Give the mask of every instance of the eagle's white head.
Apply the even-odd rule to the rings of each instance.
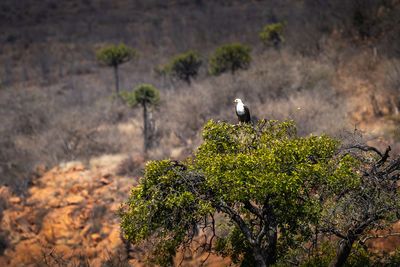
[[[239,115],[243,115],[245,112],[244,105],[241,99],[238,98],[233,101],[236,103],[236,111]]]

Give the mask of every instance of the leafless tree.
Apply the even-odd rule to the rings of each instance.
[[[400,218],[400,198],[399,191],[400,169],[400,157],[394,157],[391,161],[389,154],[392,148],[388,147],[383,153],[374,147],[361,144],[353,144],[342,149],[339,153],[349,154],[360,160],[362,163],[356,171],[360,176],[360,182],[350,189],[345,189],[337,194],[332,198],[324,198],[323,194],[320,196],[324,206],[329,207],[322,218],[320,230],[322,233],[335,236],[340,239],[337,248],[335,257],[329,265],[331,267],[336,267],[343,266],[350,254],[354,244],[359,243],[363,244],[367,240],[371,238],[371,231],[386,230],[390,231],[390,226]]]

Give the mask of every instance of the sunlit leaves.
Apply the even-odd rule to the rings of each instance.
[[[264,121],[254,124],[244,124],[232,125],[228,123],[209,121],[205,126],[203,132],[203,142],[191,158],[181,163],[168,160],[148,162],[144,177],[138,187],[133,190],[125,212],[121,210],[122,226],[127,237],[136,242],[156,235],[158,242],[156,247],[157,255],[170,260],[180,243],[193,234],[193,229],[198,222],[207,225],[211,222],[208,218],[217,212],[225,214],[227,220],[216,237],[215,250],[222,255],[229,256],[236,262],[249,260],[253,258],[252,245],[267,250],[272,238],[261,231],[264,224],[280,232],[275,257],[283,257],[289,248],[294,248],[309,239],[312,233],[312,226],[316,224],[323,214],[324,207],[321,201],[331,198],[337,193],[355,186],[360,182],[353,169],[359,164],[352,156],[337,153],[340,143],[337,139],[325,135],[319,136],[298,137],[294,121]],[[248,234],[243,232],[246,227]],[[261,233],[261,238],[255,238]]]

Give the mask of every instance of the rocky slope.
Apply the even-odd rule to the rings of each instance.
[[[139,172],[144,166],[145,160],[139,156],[132,158],[120,155],[95,158],[86,166],[79,162],[72,162],[64,164],[47,171],[42,168],[38,168],[39,176],[30,189],[28,195],[24,198],[13,195],[7,187],[0,187],[0,201],[3,210],[0,225],[1,229],[0,236],[3,246],[3,253],[0,245],[0,266],[128,266],[141,266],[145,255],[142,251],[130,252],[130,259],[127,261],[127,248],[121,238],[117,213],[120,204],[127,200],[131,188],[137,185]],[[184,264],[189,266],[198,264],[207,255],[196,255]],[[214,257],[208,260],[208,266],[220,266],[227,261]]]
[[[88,167],[78,163],[68,164],[54,168],[46,172],[34,182],[34,186],[30,188],[28,196],[24,199],[12,195],[5,186],[0,189],[0,196],[6,201],[1,222],[1,230],[6,233],[6,241],[8,245],[0,259],[0,265],[21,266],[26,266],[30,264],[62,261],[69,262],[79,261],[81,256],[85,257],[92,265],[98,265],[111,254],[119,250],[123,244],[121,240],[117,215],[118,206],[128,197],[129,189],[137,184],[137,178],[115,176],[115,172],[118,168],[118,161],[121,161],[121,156],[99,158]],[[140,167],[143,162],[139,157],[135,163]],[[114,161],[114,164],[102,165],[108,161]]]

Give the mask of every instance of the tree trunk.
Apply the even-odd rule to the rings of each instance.
[[[191,87],[191,83],[190,76],[187,75],[185,78],[185,80],[189,87],[190,85]]]
[[[265,256],[267,267],[276,263],[277,255],[277,230],[276,225],[273,230],[269,230],[269,232],[267,236],[268,242],[269,243],[268,247],[265,252]]]
[[[370,97],[373,110],[374,115],[378,117],[381,117],[383,114],[379,107],[378,101],[377,100],[375,96],[375,94],[371,94],[371,96]]]
[[[329,265],[329,267],[339,267],[343,266],[347,259],[350,254],[352,247],[353,243],[358,239],[361,233],[372,223],[377,220],[382,219],[378,216],[374,216],[372,217],[368,214],[363,217],[362,222],[358,223],[352,227],[347,231],[346,239],[343,239],[336,252],[336,255]]]
[[[116,98],[118,101],[119,95],[119,80],[118,69],[118,65],[114,65],[114,70],[115,80],[116,94]]]
[[[148,147],[148,142],[147,123],[148,125],[147,118],[147,110],[146,103],[144,102],[142,103],[143,107],[143,129],[144,147],[144,151],[146,154]]]
[[[329,267],[339,267],[343,266],[347,259],[350,254],[354,240],[352,239],[348,240],[343,240],[343,242],[337,249],[335,258],[330,262]]]
[[[268,266],[266,262],[264,257],[262,248],[257,247],[253,247],[254,256],[256,261],[256,266],[259,267],[266,267]]]

